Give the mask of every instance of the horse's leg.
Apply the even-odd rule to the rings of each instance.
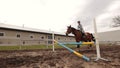
[[[80,45],[78,43],[77,48],[78,52],[82,52],[80,50]]]
[[[95,38],[92,33],[91,35],[92,39],[91,37],[92,41],[94,41],[94,44],[96,42]]]
[[[88,48],[89,50],[92,46],[92,44],[88,44]],[[87,42],[92,42],[90,40]]]
[[[89,36],[88,42],[95,41],[94,38],[94,37],[91,33]],[[92,46],[92,44],[89,44],[89,50]]]
[[[77,48],[78,52],[80,52],[79,47],[80,49],[80,44],[77,44]]]
[[[92,42],[92,40],[95,44],[96,41],[94,36],[92,35],[94,34],[91,34],[91,38],[90,38],[89,42]],[[90,46],[91,48],[93,44],[90,44]]]
[[[80,48],[80,44],[77,44],[77,47],[78,48]],[[76,40],[77,43],[80,41],[78,40]]]
[[[77,48],[80,48],[80,45],[78,43]]]
[[[90,44],[90,47],[92,47],[92,44]],[[91,42],[91,41],[92,40],[88,41]]]

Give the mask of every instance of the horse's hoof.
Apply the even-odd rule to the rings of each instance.
[[[81,52],[79,49],[78,52]]]

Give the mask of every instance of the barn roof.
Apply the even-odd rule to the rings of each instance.
[[[0,28],[7,29],[17,30],[22,31],[34,32],[46,34],[52,34],[53,32],[54,31],[44,30],[33,28],[25,27],[13,25],[8,24],[0,23]],[[54,34],[59,35],[65,36],[65,33],[55,32],[54,33]],[[72,35],[71,34],[71,36],[72,36]]]

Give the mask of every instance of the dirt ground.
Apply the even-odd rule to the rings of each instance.
[[[53,51],[49,49],[41,50],[23,50],[19,51],[21,50],[7,51],[0,51],[0,68],[120,68],[120,46],[118,45],[108,46],[106,45],[102,46],[104,45],[100,46],[101,50],[101,55],[102,57],[110,60],[111,61],[102,61],[104,60],[95,61],[93,60],[95,56],[96,58],[96,52],[95,47],[92,47],[92,49],[89,49],[85,46],[80,48],[80,53],[84,54],[85,55],[91,59],[89,62],[86,61],[81,58],[78,57],[72,53],[71,53],[67,50],[63,48],[61,49],[55,49],[55,52],[53,52]],[[77,47],[76,49],[75,47],[74,50],[78,51]]]

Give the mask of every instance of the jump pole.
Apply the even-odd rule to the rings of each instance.
[[[54,41],[54,42],[59,44],[61,46],[65,48],[71,52],[72,53],[73,53],[79,57],[82,58],[87,61],[89,61],[91,60],[87,57],[75,51],[61,43],[55,40]]]
[[[94,29],[96,42],[96,49],[97,57],[95,61],[97,61],[101,59],[101,60],[108,61],[108,59],[101,58],[100,51],[99,43],[97,31],[96,23],[96,19],[94,17],[93,26],[94,24]]]
[[[79,41],[81,42],[62,42],[62,44],[67,44],[78,45],[78,44],[82,45],[86,45],[91,44],[91,45],[95,43],[93,42],[83,42]]]

